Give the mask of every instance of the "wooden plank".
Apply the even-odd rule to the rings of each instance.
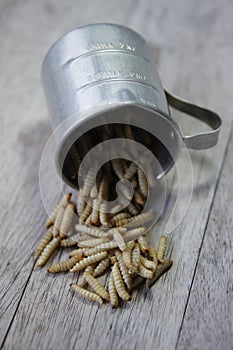
[[[134,1],[129,5],[122,2],[107,4],[100,1],[93,2],[79,2],[77,7],[76,1],[57,5],[56,1],[28,2],[12,12],[11,21],[2,24],[3,29],[1,37],[6,49],[13,47],[17,54],[18,60],[12,64],[13,72],[22,71],[26,64],[30,64],[22,86],[21,79],[13,83],[10,79],[12,71],[7,65],[10,55],[6,55],[4,61],[6,68],[4,75],[6,92],[4,106],[11,101],[12,94],[20,87],[18,102],[9,106],[7,118],[3,119],[14,140],[22,132],[26,139],[31,137],[32,150],[28,150],[28,144],[24,145],[24,161],[29,157],[29,177],[26,171],[21,175],[23,161],[18,154],[13,163],[9,161],[14,154],[18,144],[8,140],[3,147],[8,160],[1,177],[8,180],[11,186],[2,193],[1,202],[13,192],[14,196],[8,206],[16,210],[15,216],[24,235],[18,236],[10,215],[5,220],[4,227],[8,231],[9,243],[4,246],[2,258],[6,261],[14,260],[13,270],[17,268],[19,278],[10,268],[4,278],[4,312],[0,329],[3,337],[16,311],[14,318],[5,342],[5,348],[38,348],[59,348],[82,347],[107,349],[111,346],[115,348],[123,348],[174,349],[180,328],[210,207],[214,194],[215,184],[218,178],[229,133],[231,101],[230,96],[231,77],[229,73],[232,48],[228,40],[232,34],[232,28],[228,26],[230,2],[226,2],[224,9],[220,12],[217,4],[212,10],[214,22],[207,16],[213,3],[208,0],[204,6],[195,5],[194,1],[188,3],[175,1],[171,8],[161,1],[157,8],[148,1],[140,1],[137,8]],[[37,238],[32,236],[31,231],[39,228],[45,215],[37,209],[42,209],[42,203],[38,208],[39,196],[37,184],[38,178],[38,164],[42,148],[37,151],[37,147],[46,140],[47,123],[38,126],[39,120],[45,121],[46,115],[38,75],[40,64],[45,50],[66,30],[86,22],[107,21],[120,21],[138,30],[156,46],[159,68],[166,84],[174,88],[174,92],[181,92],[190,98],[213,108],[225,117],[225,125],[218,145],[215,149],[201,153],[192,153],[195,187],[189,212],[180,226],[174,232],[169,245],[168,256],[172,255],[175,263],[173,269],[150,291],[141,291],[135,295],[131,303],[113,312],[107,305],[101,308],[80,300],[69,291],[69,284],[75,278],[70,275],[48,276],[45,271],[34,270],[24,292],[24,286],[30,274],[32,261],[29,257],[28,247],[33,246]],[[179,117],[183,124],[183,129],[198,126],[187,119]],[[12,124],[16,120],[16,111],[22,115],[22,122],[12,130]],[[207,22],[215,34],[209,39]],[[2,37],[7,34],[8,39],[14,37],[14,45]],[[56,189],[52,184],[48,189],[51,196]],[[216,44],[221,42],[221,49],[216,52]],[[17,174],[18,183],[9,174]],[[20,215],[19,204],[25,208]],[[204,35],[199,35],[201,26]],[[32,138],[36,133],[39,139]],[[22,191],[23,183],[27,188]],[[6,132],[4,142],[8,139]],[[37,78],[32,81],[32,75]],[[25,51],[27,59],[25,63]]]
[[[232,249],[232,234],[233,228],[232,213],[233,187],[233,179],[232,175],[233,167],[233,132],[228,149],[215,199],[205,234],[193,284],[190,295],[189,301],[183,322],[177,349],[196,349],[200,348],[211,349],[233,349],[233,298]]]

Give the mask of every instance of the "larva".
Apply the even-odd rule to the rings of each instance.
[[[116,289],[118,294],[122,300],[127,301],[129,301],[131,298],[130,294],[126,291],[124,284],[124,282],[121,275],[119,268],[119,265],[117,261],[113,266],[112,271],[114,283]]]
[[[113,273],[111,272],[108,283],[108,290],[110,298],[110,302],[112,306],[112,308],[116,308],[118,305],[118,296],[117,291],[115,286],[113,277]]]
[[[122,256],[123,262],[127,268],[130,268],[132,264],[132,259],[131,254],[132,256],[132,250],[135,244],[133,240],[132,242],[129,242],[124,250],[123,249]]]
[[[164,256],[167,244],[167,237],[163,236],[162,235],[159,242],[158,253],[157,251],[158,261],[162,263],[164,262]]]
[[[145,199],[144,199],[139,191],[135,190],[134,193],[134,198],[133,196],[135,203],[136,203],[140,205],[144,205],[145,203]]]
[[[75,272],[79,271],[83,269],[89,265],[91,265],[102,260],[103,259],[107,257],[107,253],[105,250],[104,252],[96,253],[98,254],[91,255],[78,262],[71,270],[70,268],[70,272]]]
[[[111,222],[112,226],[118,226],[117,223],[122,220],[125,219],[131,218],[131,215],[130,214],[126,212],[122,212],[122,213],[117,214],[112,217]]]
[[[132,219],[130,214],[129,213],[130,217],[122,219],[120,219],[116,222],[115,226],[118,227],[126,226],[131,220]]]
[[[149,260],[142,256],[140,256],[140,263],[145,267],[148,269],[151,269],[149,270],[155,271],[157,266],[156,265],[154,261]]]
[[[62,261],[53,265],[49,267],[48,272],[53,273],[55,273],[60,272],[67,271],[73,267],[77,262],[79,259],[80,258],[76,255],[64,261]]]
[[[125,182],[121,181],[118,184],[118,186],[119,190],[124,197],[130,201],[131,199],[132,201],[132,196],[131,192],[129,188],[126,184]]]
[[[97,279],[87,272],[84,272],[83,275],[87,282],[90,286],[95,292],[97,294],[104,299],[108,301],[110,300],[109,294],[108,293],[104,287],[102,285]]]
[[[80,259],[84,257],[84,254],[85,248],[78,248],[80,249],[75,249],[70,252],[69,255],[71,257],[75,256],[80,258]]]
[[[138,274],[142,277],[149,279],[152,279],[154,276],[155,275],[154,272],[148,269],[140,263],[139,265]]]
[[[85,222],[86,225],[92,225],[92,211],[86,219]]]
[[[111,264],[114,265],[115,262],[117,262],[116,256],[110,256],[110,258],[109,259]]]
[[[124,170],[122,166],[122,162],[121,164],[120,159],[113,159],[112,158],[111,163],[113,170],[119,179],[122,180],[124,177]]]
[[[139,214],[139,210],[136,206],[131,203],[129,203],[127,207],[128,212],[133,216],[135,216]]]
[[[86,201],[85,200],[81,189],[80,188],[77,198],[77,212],[79,216],[79,218],[82,214],[84,210],[86,205]]]
[[[88,196],[90,193],[90,191],[95,181],[97,173],[97,169],[96,165],[92,166],[91,166],[85,178],[85,180],[82,192],[84,196]]]
[[[154,261],[156,268],[157,268],[158,263],[158,259],[156,251],[153,249],[155,248],[149,247],[148,248],[147,254],[148,252],[148,258],[153,261]]]
[[[97,246],[100,244],[104,243],[108,241],[108,238],[95,238],[93,239],[86,240],[82,241],[79,241],[78,246],[80,247],[84,247],[89,248]]]
[[[113,237],[117,244],[120,250],[122,251],[126,248],[126,244],[123,237],[122,236],[118,229],[115,229],[113,232]]]
[[[112,217],[117,214],[123,209],[122,204],[119,203],[117,204],[109,210],[109,211],[111,215],[111,217]]]
[[[140,186],[138,186],[138,182],[136,176],[134,175],[131,179],[131,183],[134,189],[136,189]]]
[[[84,275],[82,274],[79,278],[78,285],[83,288],[87,286],[87,283]],[[90,265],[86,267],[84,271],[89,273],[92,274],[93,274],[94,270],[94,265]]]
[[[109,226],[108,220],[107,205],[106,203],[102,203],[100,206],[99,218],[101,225],[105,226]]]
[[[48,260],[53,253],[59,245],[60,243],[60,237],[58,236],[56,237],[54,237],[46,246],[39,257],[36,263],[36,266],[42,267]]]
[[[147,179],[144,173],[141,168],[138,168],[137,171],[138,176],[139,188],[144,197],[147,197],[148,193],[148,186]]]
[[[96,277],[102,274],[108,267],[110,263],[108,256],[106,259],[104,259],[98,263],[98,264],[94,270],[93,275],[95,277]]]
[[[35,260],[38,259],[38,258],[46,246],[51,240],[53,237],[52,230],[53,232],[53,227],[50,227],[44,234],[38,243],[35,249],[34,254],[34,258]]]
[[[125,179],[129,180],[134,176],[137,171],[137,167],[138,168],[136,164],[132,162],[126,170],[124,176]]]
[[[64,215],[63,215],[60,227],[60,237],[63,238],[67,235],[71,227],[72,222],[74,214],[75,207],[73,203],[69,203],[64,212]]]
[[[79,223],[82,224],[83,224],[91,213],[92,212],[92,208],[91,206],[87,204],[80,217],[79,218]]]
[[[147,280],[147,284],[150,288],[160,277],[161,276],[170,269],[173,264],[173,261],[171,260],[164,260],[164,262],[163,263],[158,265],[156,270],[155,273],[154,278]]]
[[[90,301],[92,301],[96,302],[100,304],[103,304],[103,300],[100,296],[95,293],[88,291],[85,289],[81,287],[76,284],[72,283],[70,286],[78,295]]]
[[[95,254],[106,250],[110,250],[118,247],[118,246],[117,242],[113,241],[109,241],[111,242],[106,242],[96,246],[92,248],[86,249],[84,252],[85,255],[87,256]]]
[[[93,206],[91,216],[91,220],[92,224],[97,225],[98,225],[99,219],[100,202],[99,198],[95,198],[93,201]]]
[[[128,268],[124,265],[121,252],[117,250],[116,249],[115,254],[116,258],[119,264],[119,268],[123,279],[128,289],[130,288],[132,283],[132,279],[128,271]]]
[[[127,225],[128,228],[131,228],[144,225],[146,223],[152,220],[154,216],[154,213],[152,211],[148,211],[150,212],[140,214],[134,217]]]
[[[46,227],[48,227],[52,225],[53,224],[58,212],[59,208],[62,207],[66,207],[70,200],[72,195],[73,194],[69,193],[67,195],[66,193],[54,210],[49,216],[45,224]]]
[[[99,188],[99,192],[98,194],[100,199],[102,199],[107,200],[108,198],[108,181],[106,176],[103,176],[102,180],[101,180]]]
[[[107,236],[106,232],[100,229],[100,228],[88,226],[80,224],[76,224],[78,225],[75,225],[75,229],[80,232],[85,233],[91,236],[102,238]]]
[[[146,170],[148,183],[151,188],[154,188],[156,184],[156,180],[152,169],[151,165],[149,161],[146,161],[144,165]]]
[[[140,247],[141,252],[145,254],[146,252],[147,254],[148,248],[148,244],[146,236],[145,235],[138,238],[138,242]]]
[[[140,248],[138,243],[136,243],[135,246],[132,251],[131,261],[132,261],[131,265],[129,269],[129,273],[131,274],[137,271],[139,267],[140,261]]]
[[[143,235],[147,234],[146,233],[146,228],[144,227],[139,227],[134,229],[133,229],[127,232],[124,236],[125,243],[126,242],[133,241],[138,239],[139,241],[140,237],[144,237]]]
[[[93,199],[98,197],[98,191],[95,185],[91,188],[90,195],[90,197]]]
[[[54,222],[53,229],[53,237],[55,237],[59,235],[61,225],[65,210],[65,208],[64,207],[60,207],[57,213],[57,215]]]

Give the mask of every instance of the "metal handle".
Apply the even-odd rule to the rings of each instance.
[[[193,104],[179,98],[169,93],[165,90],[166,97],[169,105],[176,109],[180,111],[188,114],[204,122],[212,128],[212,130],[207,132],[203,132],[188,136],[183,136],[183,140],[185,144],[189,149],[193,149],[197,150],[209,148],[213,146],[217,143],[219,133],[221,128],[221,123],[222,125],[221,119],[215,112]]]

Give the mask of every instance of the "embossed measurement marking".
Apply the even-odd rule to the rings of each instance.
[[[117,43],[109,42],[97,42],[99,43],[94,43],[88,46],[87,49],[89,51],[105,50],[116,49],[120,49],[122,50],[135,52],[136,51],[136,47],[131,45],[127,43],[121,42]]]

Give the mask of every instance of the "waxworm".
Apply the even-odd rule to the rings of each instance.
[[[124,177],[124,170],[122,166],[122,162],[121,164],[120,159],[115,159],[111,160],[111,163],[113,170],[119,179],[122,180]]]
[[[150,288],[165,272],[166,272],[170,269],[173,264],[173,261],[171,260],[164,260],[164,262],[163,263],[158,265],[156,270],[155,273],[154,278],[147,280],[147,284]]]
[[[144,173],[141,168],[138,168],[137,171],[138,176],[139,188],[144,197],[147,197],[148,193],[148,186],[147,179]]]
[[[52,225],[53,224],[58,212],[59,208],[62,207],[66,207],[70,200],[72,195],[71,193],[67,193],[69,194],[65,194],[61,200],[52,213],[51,213],[46,221],[45,226],[48,227]]]
[[[59,235],[61,225],[65,210],[65,208],[64,207],[60,207],[57,213],[57,215],[54,222],[53,231],[53,236],[55,237]]]
[[[133,240],[132,242],[129,242],[124,250],[123,249],[122,256],[123,262],[127,268],[130,268],[132,264],[132,250],[135,244]]]
[[[146,252],[147,254],[148,248],[148,242],[146,236],[145,235],[138,238],[138,242],[140,247],[141,252],[145,254]]]
[[[158,253],[157,251],[158,261],[162,263],[164,262],[164,256],[167,244],[167,237],[163,236],[162,235],[159,242]]]
[[[127,225],[128,228],[131,228],[144,225],[146,223],[152,220],[154,216],[154,213],[151,211],[144,213],[138,215],[131,219],[131,220]]]
[[[90,197],[94,199],[94,198],[98,197],[98,191],[95,185],[91,188],[90,195]]]
[[[138,168],[136,164],[132,162],[126,170],[124,176],[125,179],[129,180],[134,176],[137,171]]]
[[[95,181],[97,173],[97,166],[95,165],[93,166],[91,166],[85,178],[84,186],[82,191],[84,196],[88,196],[93,185]]]
[[[130,214],[126,212],[121,212],[123,213],[119,213],[113,216],[111,220],[111,222],[113,226],[115,225],[117,226],[118,221],[125,219],[131,218],[131,215]]]
[[[78,248],[80,249],[75,249],[70,252],[69,255],[70,257],[75,256],[78,258],[79,257],[80,259],[84,257],[84,254],[85,248]]]
[[[148,269],[153,270],[151,271],[155,271],[157,266],[156,266],[155,262],[147,259],[141,255],[140,258],[140,263],[145,267]]]
[[[109,241],[111,242],[106,242],[96,246],[92,248],[86,249],[84,252],[85,255],[87,256],[95,254],[106,250],[110,250],[118,247],[118,246],[117,242],[113,241]]]
[[[111,264],[114,265],[115,262],[117,262],[116,256],[110,256],[109,259]]]
[[[131,183],[134,189],[136,189],[140,186],[138,186],[138,182],[136,176],[134,175],[131,179]]]
[[[112,237],[115,230],[115,227],[110,229],[106,232],[106,236],[108,237]],[[119,227],[117,228],[121,234],[123,234],[127,232],[127,228],[125,227]]]
[[[102,180],[101,180],[99,188],[99,192],[98,194],[100,199],[102,199],[107,200],[108,198],[108,181],[106,176],[103,176]]]
[[[137,271],[139,267],[140,263],[140,248],[138,243],[136,243],[135,246],[132,251],[131,261],[132,261],[131,265],[129,269],[129,273],[131,274]]]
[[[34,254],[34,258],[35,260],[38,259],[38,258],[44,249],[51,240],[53,237],[52,230],[53,232],[53,227],[52,226],[47,230],[39,241],[35,249]]]
[[[158,259],[157,254],[153,247],[148,247],[148,252],[147,250],[148,256],[148,258],[153,261],[154,261],[156,267],[157,269],[158,263]]]
[[[136,203],[140,205],[145,205],[145,199],[144,199],[139,191],[135,190],[134,193],[134,198],[133,196],[135,203]]]
[[[53,265],[49,267],[48,272],[53,273],[61,272],[70,270],[77,262],[79,259],[80,258],[76,255],[64,261],[62,261]]]
[[[105,226],[109,226],[108,220],[107,207],[107,203],[102,203],[100,206],[99,218],[101,225]]]
[[[98,263],[98,264],[94,270],[93,275],[95,277],[96,277],[102,274],[108,267],[110,263],[108,256],[106,259],[104,259]]]
[[[122,219],[120,219],[116,222],[115,226],[118,227],[126,226],[132,219],[130,214],[129,213],[130,217]]]
[[[116,289],[118,294],[122,300],[127,301],[129,301],[131,298],[130,294],[127,291],[125,287],[124,282],[121,275],[119,268],[119,265],[117,261],[113,266],[112,271],[114,283]]]
[[[132,196],[130,188],[122,181],[120,183],[119,181],[118,187],[121,193],[126,199],[131,200],[132,198]]]
[[[92,212],[92,208],[91,206],[87,204],[84,210],[79,218],[79,223],[82,224],[83,224],[91,213]]]
[[[154,271],[152,271],[148,269],[143,265],[140,263],[139,265],[138,274],[142,277],[149,279],[152,279],[153,278],[155,274]]]
[[[86,240],[82,241],[79,241],[78,246],[80,247],[84,247],[89,248],[97,246],[100,244],[104,243],[108,241],[108,238],[95,238],[93,239]]]
[[[123,237],[122,236],[118,229],[115,229],[113,232],[113,237],[117,244],[120,250],[122,251],[126,248],[126,244]]]
[[[48,260],[53,253],[59,245],[60,243],[60,237],[58,236],[56,237],[54,237],[46,246],[39,257],[36,263],[36,266],[42,267]]]
[[[96,253],[98,254],[91,255],[85,258],[79,262],[71,269],[70,268],[70,272],[75,272],[79,271],[83,269],[89,265],[91,265],[102,260],[103,259],[107,257],[107,253],[105,250],[104,252]]]
[[[110,302],[112,306],[112,308],[116,308],[118,305],[118,296],[117,291],[115,286],[113,277],[113,273],[111,272],[108,283],[108,290],[110,298]]]
[[[97,279],[87,272],[85,272],[83,273],[84,277],[89,285],[94,291],[97,294],[104,299],[108,301],[110,300],[109,294],[108,293],[104,287],[102,285]]]
[[[132,279],[128,271],[128,269],[125,265],[123,261],[121,252],[117,250],[116,249],[115,254],[116,258],[119,264],[119,268],[123,279],[128,289],[130,288],[132,283]]]
[[[81,216],[86,206],[86,202],[84,198],[82,190],[80,188],[77,198],[77,212],[79,216]]]
[[[78,225],[75,225],[75,229],[80,232],[85,233],[91,236],[102,238],[107,236],[107,233],[99,228],[95,227],[88,226],[80,224],[76,224]]]
[[[128,212],[133,216],[135,216],[139,214],[139,210],[136,206],[131,203],[129,203],[127,207]]]
[[[127,242],[133,241],[138,239],[139,240],[142,236],[146,234],[146,228],[144,227],[138,227],[138,228],[130,230],[124,235],[124,239],[126,243]]]
[[[72,283],[70,286],[78,295],[90,301],[92,301],[96,302],[100,304],[103,304],[103,301],[101,297],[95,293],[88,291],[85,289],[81,287],[76,284]]]
[[[87,218],[86,217],[85,224],[90,226],[91,224],[92,226],[92,211]]]
[[[75,207],[73,203],[69,203],[64,212],[64,215],[63,215],[60,227],[60,237],[63,238],[68,235],[69,231],[70,230],[73,218],[75,209]]]
[[[87,285],[87,283],[84,275],[82,275],[84,274],[80,275],[79,279],[78,284],[80,287],[85,288]],[[89,273],[92,274],[93,274],[94,270],[94,265],[90,265],[86,267],[84,271]]]
[[[98,225],[99,219],[99,215],[100,203],[99,198],[95,198],[93,201],[93,206],[91,216],[91,220],[92,224],[97,225]]]

